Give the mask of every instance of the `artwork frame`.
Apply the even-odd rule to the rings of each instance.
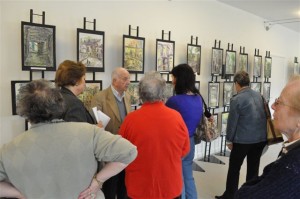
[[[219,107],[219,103],[220,87],[220,82],[208,82],[208,107],[213,108],[217,108]]]
[[[235,92],[235,85],[233,81],[227,81],[223,83],[223,106],[229,106],[230,104],[230,100],[234,94]]]
[[[98,92],[102,90],[102,80],[86,80],[86,86],[85,90],[81,94],[77,96],[83,103],[87,110],[91,110],[91,101],[93,96]]]
[[[173,85],[172,81],[166,81],[166,85],[165,96],[165,101],[166,101],[175,94],[174,86]]]
[[[212,50],[212,54],[211,71],[211,75],[222,75],[223,56],[223,49],[219,48],[214,48],[213,46]]]
[[[138,106],[142,103],[140,103],[138,85],[139,87],[139,81],[130,81],[130,83],[127,89],[128,94],[129,92],[130,98],[130,102],[131,106]]]
[[[158,39],[156,39],[156,71],[161,72],[169,72],[173,69],[174,65],[175,49],[175,41],[170,41]]]
[[[249,72],[248,61],[248,54],[244,53],[240,53],[239,56],[239,63],[237,67],[237,70],[235,71],[244,71],[248,73]]]
[[[298,62],[294,62],[294,73],[295,75],[300,74],[300,64]]]
[[[262,86],[260,85],[262,85],[261,82],[251,82],[250,84],[250,88],[255,91],[261,93]]]
[[[272,64],[272,58],[270,57],[265,57],[264,68],[264,77],[267,78],[271,78]]]
[[[262,56],[256,55],[254,57],[253,73],[253,77],[261,77],[262,65]]]
[[[123,64],[122,66],[130,72],[140,73],[144,73],[144,66],[145,48],[145,38],[140,37],[136,37],[127,35],[123,35]]]
[[[25,86],[28,82],[29,84],[30,80],[12,80],[11,83],[11,88],[12,104],[12,115],[17,115],[16,109],[17,103],[17,96],[19,93],[19,89],[23,86]]]
[[[263,96],[268,103],[270,100],[271,85],[271,83],[269,82],[264,82],[263,85]]]
[[[224,135],[226,135],[227,124],[229,113],[230,112],[222,112],[221,115],[221,133]]]
[[[199,75],[200,75],[201,67],[201,45],[197,45],[189,44],[187,46],[187,64],[192,67],[193,71]]]
[[[226,50],[226,55],[225,59],[226,57],[225,68],[225,75],[228,76],[233,76],[235,74],[236,70],[236,51],[228,50]]]
[[[83,63],[86,67],[87,71],[98,72],[104,72],[105,70],[105,32],[101,31],[83,29],[77,28],[77,60]]]
[[[21,42],[22,64],[22,70],[25,71],[39,70],[42,71],[56,71],[56,44],[55,46],[56,38],[56,27],[51,25],[39,24],[21,21]]]
[[[200,93],[200,81],[195,81],[195,86],[199,91]]]

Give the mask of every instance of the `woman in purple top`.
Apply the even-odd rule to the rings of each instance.
[[[182,160],[182,165],[184,185],[182,194],[182,198],[191,199],[197,199],[197,193],[195,184],[192,172],[192,167],[194,156],[194,151],[195,147],[194,140],[194,133],[199,122],[200,122],[203,112],[203,107],[202,98],[200,95],[199,91],[195,86],[195,75],[192,69],[189,65],[185,64],[180,64],[172,69],[171,73],[172,77],[172,83],[174,86],[175,94],[177,95],[171,97],[167,100],[166,105],[167,106],[178,111],[182,116],[189,131],[190,143],[190,151],[188,155]]]

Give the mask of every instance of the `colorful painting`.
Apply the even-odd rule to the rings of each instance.
[[[212,49],[212,57],[211,70],[211,74],[214,75],[221,75],[222,73],[223,56],[223,49],[213,48]]]
[[[38,70],[55,71],[56,69],[55,43],[55,26],[45,25],[26,22],[21,22],[21,31],[22,37],[21,41],[22,45],[21,50],[22,48],[22,70]]]
[[[87,110],[89,110],[94,107],[91,107],[91,101],[94,95],[101,90],[102,90],[102,81],[100,80],[86,80],[86,87],[83,93],[78,96],[78,97],[83,103]]]
[[[175,46],[175,42],[173,41],[169,41],[161,40],[157,39],[156,44],[156,70],[160,72],[167,72],[171,71],[174,66],[174,62]]]
[[[201,46],[197,45],[193,45],[189,44],[187,46],[187,64],[193,68],[193,71],[199,75],[200,75],[201,56]]]
[[[94,71],[103,72],[104,70],[104,45],[105,33],[101,31],[97,31],[81,29],[77,29],[77,60],[82,62],[87,67],[87,71]]]
[[[123,38],[123,67],[127,69],[130,72],[136,72],[143,73],[144,71],[144,54],[145,40],[144,38],[128,36],[124,35]]]

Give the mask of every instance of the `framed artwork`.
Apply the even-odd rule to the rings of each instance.
[[[35,70],[56,71],[56,65],[55,42],[55,26],[25,22],[21,21],[21,40],[22,62],[22,70],[25,71]]]
[[[102,80],[86,80],[86,87],[83,93],[78,96],[78,97],[83,103],[85,107],[89,110],[94,107],[91,107],[91,100],[94,95],[101,90],[102,90]]]
[[[223,49],[216,48],[212,48],[212,58],[211,71],[211,75],[222,75],[222,71],[223,57]]]
[[[235,91],[234,82],[224,82],[223,87],[223,106],[229,106],[230,104],[230,100],[232,97]]]
[[[166,83],[165,98],[166,101],[171,97],[174,95],[174,90],[173,85],[171,81],[167,81]]]
[[[232,51],[226,50],[226,58],[225,71],[225,75],[234,75],[236,71],[236,51]]]
[[[200,81],[195,81],[195,86],[200,92]]]
[[[251,89],[257,92],[261,93],[261,82],[251,82],[250,85]]]
[[[229,113],[230,112],[222,112],[221,117],[221,132],[222,134],[226,134],[227,124]]]
[[[248,65],[248,54],[239,54],[239,66],[238,64],[236,72],[237,71],[244,71],[249,72]]]
[[[208,82],[208,89],[209,93],[208,98],[208,107],[215,108],[219,107],[219,99],[220,83],[218,82]]]
[[[13,115],[17,115],[16,109],[17,101],[19,99],[17,99],[19,92],[20,88],[26,85],[26,84],[30,82],[29,80],[21,80],[19,81],[11,81],[11,88],[12,104],[12,113]]]
[[[298,62],[294,62],[294,74],[300,74],[300,64]]]
[[[263,85],[263,96],[268,103],[270,100],[270,95],[271,83],[269,82],[264,82]]]
[[[194,73],[198,73],[196,74],[200,75],[201,59],[201,47],[200,45],[196,45],[188,44],[187,47],[187,64],[193,68]]]
[[[272,61],[272,58],[270,57],[265,57],[264,72],[264,77],[267,78],[271,78]]]
[[[261,77],[262,63],[262,56],[259,56],[255,55],[254,58],[253,74],[254,77]]]
[[[137,81],[131,81],[131,83],[129,85],[127,90],[130,96],[130,101],[132,106],[138,106],[140,105],[139,92],[138,88],[139,84],[139,82]]]
[[[175,45],[175,42],[173,41],[168,41],[156,39],[156,70],[160,72],[167,72],[171,71],[174,66]]]
[[[78,27],[77,32],[77,60],[82,62],[86,66],[87,70],[87,71],[104,72],[104,55],[105,37],[105,33],[102,31],[96,31],[92,30],[80,29]]]
[[[123,35],[123,67],[127,69],[130,72],[143,73],[144,71],[144,62],[145,42],[145,38]]]

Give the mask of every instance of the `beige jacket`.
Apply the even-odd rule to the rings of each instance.
[[[114,95],[112,91],[111,86],[110,86],[104,90],[97,93],[92,99],[91,103],[91,107],[97,107],[97,109],[102,111],[103,112],[111,118],[108,124],[105,129],[105,130],[117,135],[122,122],[120,116],[117,103]],[[124,103],[125,102],[126,113],[127,115],[130,111],[131,113],[130,95],[126,92],[125,91]]]

